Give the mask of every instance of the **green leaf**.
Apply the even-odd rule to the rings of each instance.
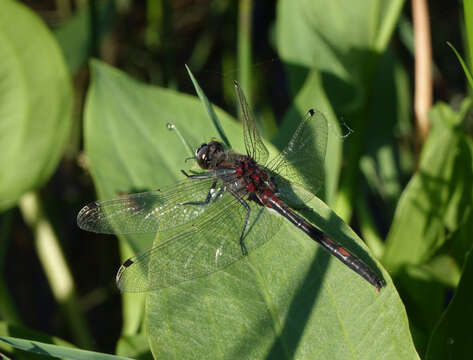
[[[417,328],[416,347],[423,354],[427,339],[444,309],[446,286],[454,286],[458,280],[458,268],[448,250],[455,249],[461,238],[459,229],[463,227],[463,214],[471,213],[472,201],[472,158],[471,151],[465,144],[465,136],[462,129],[462,122],[470,106],[470,101],[466,100],[462,105],[460,111],[456,114],[448,105],[440,103],[433,107],[429,115],[433,125],[431,132],[423,148],[418,172],[414,175],[401,196],[387,240],[383,261],[395,278],[397,287],[403,298],[410,321]],[[471,247],[471,236],[464,231],[468,242]]]
[[[187,71],[194,85],[196,91],[207,112],[207,113],[213,124],[217,132],[221,138],[226,147],[231,148],[230,143],[225,134],[223,130],[219,120],[213,108],[205,94],[200,87],[197,81],[193,75],[190,69],[186,66]]]
[[[473,189],[470,184],[473,183],[473,142],[469,136],[463,136],[460,146],[460,151],[458,165],[463,167],[461,170],[457,171],[458,177],[453,180],[457,184],[455,193],[451,196],[454,200],[448,210],[446,216],[447,223],[452,231],[451,240],[453,244],[451,248],[451,252],[458,267],[463,267],[466,259],[465,256],[471,248],[471,230],[473,227]]]
[[[145,325],[153,355],[158,358],[295,358],[310,354],[323,358],[343,359],[348,358],[388,358],[416,359],[417,355],[413,346],[403,306],[386,273],[382,273],[388,284],[378,295],[372,286],[355,273],[330,256],[294,226],[286,223],[271,241],[235,264],[211,275],[147,294]],[[85,142],[95,183],[101,197],[113,197],[120,191],[128,192],[155,188],[175,181],[179,176],[179,170],[190,167],[184,161],[186,152],[176,134],[167,130],[167,123],[172,120],[190,144],[199,144],[216,134],[213,126],[197,98],[163,89],[140,84],[106,65],[93,61],[92,66],[92,81],[87,100]],[[357,235],[322,202],[315,197],[303,215],[374,268],[381,270],[369,256]],[[228,115],[216,108],[223,129],[237,150],[244,149],[241,127]],[[152,238],[146,244],[135,238],[125,238],[139,250],[151,246]]]
[[[469,251],[466,262],[462,270],[462,276],[458,287],[453,298],[447,308],[430,338],[426,355],[426,359],[431,360],[442,359],[469,359],[473,358],[473,333],[470,326],[473,322],[473,302],[471,301],[473,294],[473,251]]]
[[[431,110],[430,115],[434,125],[430,135],[422,151],[419,171],[411,180],[404,191],[397,207],[392,225],[387,238],[383,263],[394,274],[404,264],[419,264],[427,260],[442,243],[445,239],[445,233],[444,228],[447,223],[445,215],[451,201],[458,198],[453,195],[458,185],[452,180],[457,176],[456,161],[460,162],[459,167],[463,166],[457,157],[458,150],[460,146],[460,133],[454,129],[461,123],[471,103],[465,100],[459,113],[455,113],[445,104],[438,104]]]
[[[0,341],[9,345],[15,348],[37,354],[46,355],[57,358],[65,358],[73,360],[91,360],[95,359],[108,360],[106,359],[115,360],[130,360],[130,358],[123,357],[102,353],[77,349],[69,347],[59,346],[36,341],[12,337],[0,336]]]
[[[473,89],[473,78],[471,73],[469,69],[468,68],[467,64],[466,64],[461,56],[455,48],[450,42],[447,42],[447,44],[454,52],[456,56],[462,67],[466,77],[471,88]]]
[[[466,40],[468,55],[470,66],[470,75],[473,70],[473,0],[463,0],[464,16],[466,35]],[[470,82],[470,86],[473,88],[472,82]]]
[[[359,162],[368,144],[368,120],[372,112],[370,106],[375,96],[384,96],[373,90],[379,86],[375,83],[380,60],[392,34],[404,1],[400,0],[392,1],[372,0],[352,6],[351,2],[345,0],[334,2],[303,0],[295,2],[284,0],[278,2],[276,22],[276,32],[278,51],[280,56],[286,64],[292,94],[298,94],[309,70],[315,69],[320,72],[324,90],[337,116],[343,116],[349,125],[355,132],[345,143],[347,158],[343,177],[339,185],[340,190],[335,202],[330,198],[330,202],[344,219],[349,220],[361,185],[359,179]],[[385,158],[392,164],[393,154],[384,151]]]
[[[411,128],[405,124],[410,124],[411,118],[410,109],[409,86],[405,69],[398,63],[390,51],[386,51],[380,60],[379,66],[375,78],[372,98],[368,106],[367,125],[363,134],[365,153],[360,159],[359,166],[367,185],[366,189],[362,184],[356,192],[357,217],[360,222],[363,237],[371,249],[381,258],[384,250],[384,243],[377,234],[376,223],[372,220],[377,219],[377,223],[387,223],[391,220],[396,204],[401,192],[401,166],[398,162],[402,150],[411,157],[411,149],[407,147],[399,147],[398,136],[407,136]],[[375,195],[379,203],[378,208],[383,207],[386,211],[381,213],[371,206],[367,206],[368,202],[372,204]],[[359,171],[354,166],[353,171]]]
[[[15,325],[10,324],[6,322],[0,322],[0,336],[9,337],[21,338],[25,338],[36,341],[46,343],[53,344],[65,347],[74,347],[73,345],[57,337],[55,337],[42,333],[37,332],[21,326]],[[9,354],[13,355],[15,359],[44,359],[44,356],[37,356],[26,353],[22,350],[12,348],[12,346],[5,344],[7,343],[0,342],[0,351],[4,352],[8,352]]]
[[[152,355],[149,348],[148,340],[144,333],[131,336],[125,336],[120,338],[117,345],[117,355],[126,356],[130,357],[134,359],[139,360],[153,359]]]
[[[316,358],[347,359],[357,358],[374,359],[379,357],[408,359],[417,357],[411,341],[406,318],[398,295],[390,285],[378,294],[356,274],[331,257],[323,250],[291,225],[286,224],[269,243],[253,252],[245,260],[207,277],[149,294],[147,301],[147,322],[148,334],[159,342],[151,342],[153,353],[157,358],[178,357],[182,359],[201,357],[222,358],[257,358],[285,359],[304,358],[308,353]],[[311,214],[303,213],[307,218],[318,225],[331,237],[338,240],[366,261],[359,239],[331,210],[317,198],[308,205],[315,210]],[[195,341],[191,353],[187,346],[190,336]]]
[[[55,169],[61,157],[68,139],[72,120],[73,96],[70,77],[59,48],[50,32],[39,18],[25,6],[16,1],[6,0],[0,2],[0,86],[0,162],[0,210],[14,205],[21,195],[28,191],[38,188],[47,181]]]
[[[333,106],[339,110],[339,104],[343,105],[344,109],[357,107],[361,103],[363,95],[360,91],[365,85],[366,70],[375,65],[375,57],[385,49],[393,31],[404,0],[397,0],[388,2],[379,0],[366,1],[359,3],[355,6],[348,0],[333,2],[310,0],[301,0],[296,2],[288,0],[278,1],[276,29],[277,43],[279,54],[286,63],[302,67],[319,69],[326,77],[325,86],[328,93],[333,94],[338,103]]]
[[[388,216],[391,216],[401,192],[400,171],[396,160],[399,156],[397,147],[399,142],[393,135],[402,133],[401,126],[407,122],[411,121],[410,106],[410,98],[404,95],[409,93],[409,86],[405,69],[398,62],[389,50],[384,55],[380,60],[379,67],[375,78],[372,98],[368,106],[368,122],[365,134],[366,144],[366,156],[374,161],[379,180],[373,192],[379,194],[389,208]],[[369,184],[369,178],[374,174],[364,174]]]
[[[95,41],[100,41],[103,36],[111,27],[116,14],[114,2],[109,0],[96,2],[97,10],[94,21],[97,28],[96,33],[92,33],[91,18],[91,11],[89,6],[83,8],[79,10],[69,19],[65,23],[61,24],[54,30],[54,34],[61,48],[70,72],[73,74],[77,73],[79,69],[87,63],[87,59],[91,56],[93,39],[93,36],[96,37]]]

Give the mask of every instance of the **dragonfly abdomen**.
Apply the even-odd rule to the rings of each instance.
[[[294,212],[288,207],[275,195],[266,194],[267,196],[263,196],[261,200],[265,206],[273,209],[303,231],[310,237],[321,245],[330,253],[369,282],[376,287],[377,291],[385,285],[385,284],[368,266],[342,246],[328,237],[321,231],[316,228],[299,215]]]

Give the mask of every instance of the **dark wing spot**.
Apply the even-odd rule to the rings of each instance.
[[[133,263],[134,265],[134,261],[131,259],[127,259],[123,264],[122,266],[124,267],[128,267],[132,265]]]

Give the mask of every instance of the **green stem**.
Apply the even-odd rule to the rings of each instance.
[[[41,264],[43,268],[54,297],[60,306],[67,319],[75,341],[81,347],[88,348],[92,348],[93,341],[84,318],[79,307],[75,291],[75,287],[72,276],[61,248],[57,237],[51,225],[42,208],[41,200],[36,193],[26,193],[20,200],[19,207],[25,221],[33,231],[35,239],[35,247]]]
[[[468,55],[467,60],[470,66],[469,65],[470,74],[473,73],[473,0],[463,0],[464,12],[464,17],[466,33],[466,37],[467,47],[466,51]]]
[[[385,11],[386,17],[385,15],[384,20],[380,25],[380,26],[375,43],[375,47],[379,52],[383,52],[386,48],[390,40],[395,27],[398,22],[401,11],[404,4],[404,0],[393,0],[386,3],[388,8]]]

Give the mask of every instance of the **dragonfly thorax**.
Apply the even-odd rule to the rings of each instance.
[[[216,141],[210,141],[212,142],[202,144],[196,151],[195,154],[196,159],[200,167],[205,170],[210,169],[215,169],[217,165],[225,155],[224,148],[222,144]]]

